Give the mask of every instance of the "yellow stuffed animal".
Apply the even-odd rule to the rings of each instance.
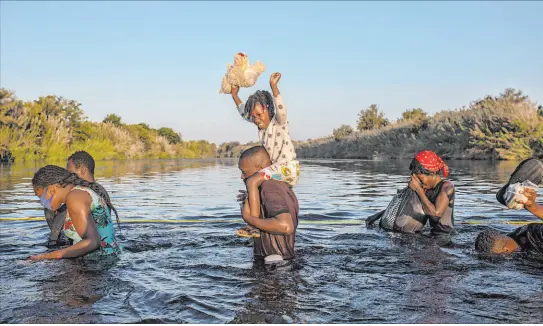
[[[265,70],[265,66],[261,61],[256,61],[253,65],[249,66],[249,61],[247,55],[243,53],[237,53],[234,58],[234,64],[227,63],[227,71],[222,80],[221,89],[219,90],[219,94],[231,94],[231,86],[246,87],[250,87],[254,85],[259,77]]]

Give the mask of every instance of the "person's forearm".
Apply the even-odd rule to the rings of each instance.
[[[92,251],[93,251],[99,247],[99,243],[97,240],[83,239],[77,243],[67,248],[51,252],[51,259],[73,258],[82,256]]]
[[[238,95],[239,94],[232,94],[232,97],[235,103],[236,107],[238,107],[242,102]]]
[[[259,187],[265,179],[263,175],[259,172],[249,178],[246,185],[248,194],[249,202],[249,206],[252,217],[260,218],[260,210],[261,204]]]
[[[424,212],[428,215],[432,216],[441,217],[438,213],[435,205],[431,203],[431,202],[427,197],[425,192],[422,188],[416,191],[416,192],[422,204]]]
[[[279,89],[277,85],[270,85],[270,88],[271,86],[273,96],[276,97],[280,95],[280,93]]]
[[[263,231],[274,234],[287,235],[291,234],[293,230],[287,224],[282,222],[275,218],[262,219],[251,216],[244,216],[244,220],[249,224]]]
[[[537,204],[533,204],[532,206],[526,207],[525,208],[537,217],[541,219],[543,219],[543,206],[541,206]]]
[[[260,216],[260,197],[258,187],[256,185],[249,188],[248,189],[249,204],[251,217],[259,218]]]

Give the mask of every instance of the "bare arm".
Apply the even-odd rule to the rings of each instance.
[[[424,212],[428,215],[434,217],[441,218],[447,209],[449,205],[450,200],[450,196],[454,193],[454,188],[452,184],[448,182],[444,184],[438,197],[435,205],[431,203],[427,196],[425,191],[416,177],[411,176],[411,180],[409,185],[417,194],[422,204]]]
[[[100,244],[99,241],[99,235],[93,218],[90,213],[90,196],[85,192],[76,190],[68,195],[67,204],[68,210],[73,224],[77,232],[82,239],[81,241],[67,248],[40,255],[31,256],[30,259],[34,260],[47,259],[53,259],[72,258],[82,256],[98,248]]]
[[[239,89],[240,88],[236,86],[232,86],[232,97],[236,105],[236,108],[243,119],[247,121],[252,123],[253,122],[250,118],[245,112],[245,105],[241,100],[238,95]]]
[[[239,106],[242,102],[238,95],[239,91],[239,87],[235,86],[231,86],[231,94],[236,106],[236,107],[240,107]]]
[[[272,91],[276,104],[275,117],[277,121],[281,126],[287,123],[287,108],[283,101],[283,99],[281,95],[278,87],[278,83],[281,77],[280,73],[276,72],[271,75],[270,80],[270,87]]]
[[[259,229],[269,233],[287,235],[292,234],[294,230],[294,227],[291,215],[290,213],[281,213],[277,215],[272,218],[261,219],[257,217],[251,216],[249,207],[247,199],[243,209],[242,218],[249,224]]]
[[[253,217],[260,218],[260,209],[261,205],[260,198],[259,187],[265,179],[260,173],[256,173],[256,174],[250,177],[247,181],[247,190],[248,194],[250,211],[250,215]]]

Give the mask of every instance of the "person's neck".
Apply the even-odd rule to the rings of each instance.
[[[82,177],[82,179],[88,182],[95,182],[95,180],[93,176],[91,175],[86,175]]]

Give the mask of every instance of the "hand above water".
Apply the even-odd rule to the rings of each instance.
[[[524,195],[527,199],[524,203],[525,208],[529,208],[535,205],[536,203],[536,191],[532,189],[528,188],[524,188],[526,189],[520,191],[520,193]]]
[[[527,199],[524,205],[525,209],[532,213],[533,214],[537,217],[543,220],[543,206],[536,203],[536,191],[532,189],[526,188],[525,188],[523,192],[523,194]]]
[[[58,259],[61,257],[58,257],[57,251],[53,251],[55,252],[44,253],[44,254],[33,255],[28,258],[28,260],[39,260],[54,259]]]

